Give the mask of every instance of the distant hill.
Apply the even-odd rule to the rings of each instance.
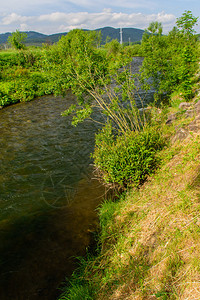
[[[136,42],[141,41],[144,31],[144,30],[133,28],[122,28],[123,36],[123,42]],[[103,27],[105,28],[96,29],[97,31],[101,31],[102,35],[102,41],[104,44],[108,36],[109,37],[112,39],[116,39],[120,40],[120,28],[114,29],[116,28],[110,27]]]
[[[6,43],[7,40],[9,35],[11,34],[9,33],[2,33],[4,34],[0,34],[0,44]]]
[[[67,32],[55,34],[47,35],[33,31],[25,31],[28,37],[27,36],[26,44],[29,45],[33,45],[40,46],[44,43],[48,43],[52,44],[57,42],[63,35],[67,35]],[[123,42],[136,42],[141,41],[144,30],[133,28],[123,28]],[[102,35],[102,43],[104,44],[106,41],[107,37],[109,37],[111,41],[112,39],[116,39],[120,40],[120,31],[119,27],[118,29],[111,27],[106,27],[102,28],[96,29],[96,31],[101,31]],[[6,33],[0,34],[0,44],[2,44],[6,43],[8,38],[11,34],[12,33],[8,32]]]

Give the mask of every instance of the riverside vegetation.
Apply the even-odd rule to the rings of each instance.
[[[181,119],[182,111],[173,125],[166,125],[168,111],[175,112],[181,101],[191,101],[195,94],[198,77],[199,42],[194,34],[194,27],[198,20],[187,10],[177,21],[177,26],[167,35],[162,35],[162,25],[156,22],[151,23],[143,38],[141,45],[123,47],[115,40],[108,43],[103,47],[99,47],[101,37],[95,33],[78,30],[71,31],[56,44],[50,47],[45,47],[40,51],[21,51],[12,56],[16,58],[12,65],[14,72],[14,80],[2,66],[1,106],[5,106],[20,99],[26,101],[36,96],[47,93],[64,94],[69,87],[77,97],[77,103],[72,105],[63,115],[72,115],[72,123],[75,125],[87,118],[92,118],[93,111],[97,109],[103,115],[105,120],[101,130],[96,137],[95,149],[93,154],[95,169],[100,179],[110,188],[116,191],[118,197],[117,201],[106,200],[99,209],[100,227],[97,249],[95,255],[89,253],[87,258],[81,258],[80,268],[76,271],[64,290],[61,299],[187,299],[200,294],[199,271],[198,261],[200,254],[199,249],[199,134],[194,134],[182,143],[169,144],[175,131],[175,126],[187,125],[191,120]],[[150,84],[156,89],[155,100],[150,107],[146,107],[141,98],[141,110],[136,106],[135,97],[138,92],[137,79],[143,84],[143,88],[148,89]],[[137,54],[145,57],[140,74],[134,76],[131,67],[132,57]],[[18,87],[24,97],[18,96]],[[31,86],[27,87],[30,81]]]
[[[198,299],[200,295],[199,268],[198,261],[200,256],[199,243],[199,133],[192,133],[186,140],[172,144],[171,139],[177,129],[192,121],[184,118],[184,111],[178,111],[179,103],[185,101],[189,102],[194,98],[199,78],[195,75],[198,71],[199,43],[194,35],[193,28],[197,21],[190,12],[186,12],[177,21],[177,26],[166,36],[161,35],[162,26],[158,23],[152,23],[148,29],[151,34],[145,34],[140,48],[143,52],[144,59],[140,81],[148,88],[149,78],[156,89],[155,102],[149,107],[138,110],[134,101],[137,88],[129,64],[129,56],[121,56],[120,46],[113,42],[107,52],[93,51],[87,38],[78,31],[72,33],[76,38],[76,45],[69,35],[61,41],[67,50],[66,56],[70,56],[70,62],[63,59],[63,52],[57,49],[57,55],[62,63],[63,78],[69,77],[64,86],[58,86],[62,90],[71,85],[77,95],[78,103],[64,113],[66,115],[73,114],[73,124],[91,116],[93,107],[97,106],[105,116],[105,124],[96,138],[96,146],[93,154],[96,171],[105,184],[119,193],[116,201],[107,199],[99,208],[100,227],[97,239],[97,248],[95,252],[88,252],[87,258],[80,258],[80,266],[69,280],[60,299],[191,299]],[[172,125],[166,125],[167,115],[176,112],[178,117]],[[78,43],[82,45],[82,49],[76,47]]]
[[[0,51],[0,67],[1,65],[0,74],[0,106],[2,107],[13,104],[18,102],[29,101],[37,97],[42,96],[46,94],[51,94],[53,90],[49,81],[48,74],[41,70],[40,64],[42,55],[42,51],[38,49],[27,49],[18,51],[14,50]]]

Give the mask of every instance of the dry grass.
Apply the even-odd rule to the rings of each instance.
[[[107,233],[104,249],[98,262],[99,266],[96,275],[96,280],[102,286],[98,295],[98,300],[103,299],[178,299],[185,300],[200,299],[200,180],[200,133],[195,133],[182,142],[178,142],[169,149],[165,150],[163,166],[156,176],[152,178],[139,190],[132,190],[125,200],[121,202],[116,211],[112,222],[107,229]],[[176,153],[173,157],[172,153]]]

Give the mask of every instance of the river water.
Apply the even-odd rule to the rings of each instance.
[[[92,240],[92,234],[97,228],[97,215],[95,210],[104,195],[104,189],[96,180],[92,179],[90,166],[91,162],[90,154],[94,145],[94,135],[99,126],[87,121],[74,128],[70,123],[69,118],[61,117],[61,113],[73,102],[73,97],[69,92],[65,98],[49,96],[26,103],[19,104],[8,107],[0,111],[0,253],[0,300],[56,299],[60,292],[58,288],[60,284],[74,269],[74,260],[72,256],[79,256],[84,254],[86,249]]]
[[[70,276],[75,266],[75,257],[84,255],[87,247],[93,242],[93,232],[97,229],[98,223],[97,208],[105,194],[105,189],[97,180],[93,179],[90,154],[93,150],[95,133],[99,130],[99,125],[90,121],[86,121],[76,127],[72,127],[70,118],[61,117],[61,113],[74,102],[74,98],[70,92],[64,98],[60,97],[48,96],[26,103],[21,103],[0,110],[0,300],[55,300],[61,292],[60,287],[66,276]],[[133,66],[136,72],[141,64],[142,58],[136,58]],[[150,90],[148,98],[153,94]],[[95,117],[100,121],[98,113]]]

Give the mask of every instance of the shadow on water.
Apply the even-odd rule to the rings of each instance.
[[[83,180],[79,185],[77,193],[71,205],[55,210],[51,208],[30,215],[24,215],[12,221],[8,221],[1,225],[1,244],[0,248],[1,264],[1,271],[0,280],[1,284],[0,291],[1,299],[50,299],[56,299],[60,292],[58,288],[65,277],[71,274],[75,266],[74,256],[79,256],[84,254],[85,250],[92,241],[92,233],[97,229],[97,217],[95,211],[102,195],[102,187],[96,182],[87,181]],[[87,194],[90,190],[90,195]]]

